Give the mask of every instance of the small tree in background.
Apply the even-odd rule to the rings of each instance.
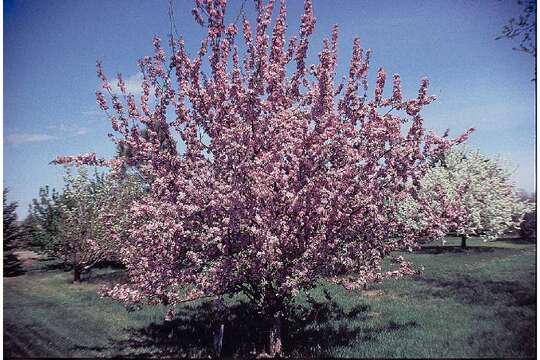
[[[22,272],[19,261],[13,253],[13,249],[17,246],[19,241],[22,237],[23,233],[21,228],[17,223],[16,207],[18,206],[16,202],[7,203],[8,188],[4,188],[3,195],[3,276],[13,276]]]
[[[105,235],[105,230],[99,219],[99,212],[106,196],[106,192],[104,179],[96,174],[93,178],[88,175],[87,169],[79,167],[77,173],[73,174],[71,170],[67,169],[64,189],[60,206],[60,219],[58,236],[48,248],[49,252],[66,263],[72,266],[74,273],[74,282],[80,282],[82,273],[88,270],[99,261],[103,260],[112,253],[111,249],[107,246],[108,242],[104,241]]]
[[[534,192],[530,194],[524,191],[520,191],[520,196],[521,200],[533,204],[534,202],[533,208],[526,212],[523,217],[523,220],[520,227],[520,238],[527,239],[531,240],[536,238],[537,218],[536,207],[536,193]]]
[[[112,261],[118,260],[118,254],[121,249],[120,243],[125,237],[126,222],[128,221],[131,202],[138,198],[141,193],[141,185],[134,176],[125,175],[121,178],[111,178],[95,173],[93,177],[89,176],[87,168],[78,167],[76,175],[68,168],[65,178],[65,184],[60,207],[60,214],[59,235],[53,246],[48,247],[54,255],[73,267],[74,273],[74,282],[80,282],[82,273],[89,270],[98,263],[105,260]]]
[[[467,138],[467,133],[454,140],[426,133],[420,110],[435,99],[427,94],[428,81],[423,78],[416,98],[403,100],[399,75],[394,75],[391,96],[382,97],[387,73],[379,68],[372,100],[367,100],[369,55],[362,50],[359,39],[355,39],[347,78],[336,84],[338,30],[335,26],[329,39],[325,39],[318,63],[307,67],[306,56],[315,23],[311,1],[305,1],[299,36],[286,41],[286,6],[282,1],[274,28],[270,30],[274,2],[256,1],[257,18],[254,33],[248,19],[243,19],[244,61],[240,61],[236,24],[225,25],[226,0],[195,1],[194,19],[209,29],[196,55],[189,57],[182,39],[170,39],[170,62],[158,36],[153,39],[154,54],[139,61],[144,77],[140,105],[128,91],[120,75],[118,79],[119,94],[115,94],[99,63],[97,72],[110,101],[99,91],[96,100],[108,115],[116,135],[112,139],[131,153],[106,162],[92,154],[59,157],[56,162],[111,166],[113,176],[135,165],[148,183],[148,191],[130,207],[130,215],[123,227],[126,236],[120,252],[130,280],[103,293],[129,304],[169,304],[168,319],[173,313],[175,304],[207,296],[220,300],[226,294],[244,293],[265,317],[268,328],[268,351],[271,356],[281,353],[281,319],[288,314],[294,295],[313,288],[322,277],[353,289],[375,279],[403,276],[414,272],[402,257],[395,258],[397,269],[383,273],[382,260],[394,251],[414,248],[420,232],[407,226],[396,215],[401,199],[415,194],[432,157]],[[438,225],[441,219],[432,216],[433,223],[421,231],[425,232]],[[210,74],[202,71],[208,59]],[[173,107],[174,119],[167,110]]]
[[[536,207],[533,211],[527,212],[523,215],[523,220],[520,227],[520,238],[532,240],[536,239],[537,219]]]
[[[33,247],[46,252],[55,251],[50,247],[54,246],[59,234],[60,212],[60,205],[62,201],[61,195],[54,189],[51,190],[49,186],[44,186],[39,189],[39,194],[38,198],[34,198],[29,206],[29,210],[28,215],[24,221],[23,226],[25,230],[25,240],[26,246]]]
[[[462,237],[462,247],[466,248],[466,239],[471,236],[479,236],[487,240],[495,239],[509,230],[518,229],[525,213],[532,210],[532,204],[522,200],[518,191],[510,179],[511,174],[501,162],[482,155],[477,151],[468,149],[464,147],[458,147],[446,152],[438,158],[434,167],[430,169],[422,181],[421,201],[432,202],[432,206],[443,211],[448,211],[437,200],[441,193],[449,200],[445,203],[453,209],[444,216],[449,220],[445,225],[447,232],[454,231]]]

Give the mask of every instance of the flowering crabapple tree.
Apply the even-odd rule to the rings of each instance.
[[[58,162],[109,166],[113,175],[134,163],[148,182],[148,191],[131,206],[126,239],[120,253],[130,279],[103,292],[127,304],[168,304],[171,317],[176,304],[206,296],[219,299],[226,294],[244,293],[268,320],[268,352],[272,355],[281,353],[281,323],[295,294],[310,289],[323,277],[352,289],[376,279],[413,273],[411,266],[400,257],[395,270],[383,272],[380,263],[394,251],[413,248],[420,233],[396,217],[399,201],[407,195],[414,195],[432,157],[467,138],[469,132],[453,140],[426,132],[420,110],[435,99],[427,93],[428,80],[422,78],[417,96],[407,101],[402,97],[400,75],[393,75],[391,94],[383,96],[387,75],[381,67],[377,72],[373,98],[367,95],[370,52],[362,50],[359,39],[355,39],[348,72],[341,82],[336,80],[338,26],[334,27],[324,43],[316,64],[306,65],[308,49],[315,22],[311,0],[305,0],[299,35],[286,40],[286,2],[280,2],[274,27],[270,28],[275,2],[256,1],[256,22],[242,18],[242,38],[236,25],[225,23],[226,0],[195,0],[194,19],[207,30],[197,53],[189,56],[182,38],[169,37],[170,53],[166,53],[158,36],[153,39],[154,53],[138,61],[143,75],[141,101],[128,92],[120,74],[116,80],[120,92],[116,93],[98,61],[97,71],[104,90],[96,92],[98,104],[108,115],[113,128],[112,141],[130,149],[130,156],[104,160],[93,154],[58,157]]]
[[[470,150],[463,146],[459,146],[447,151],[440,156],[436,164],[427,173],[422,181],[421,199],[434,199],[433,195],[436,191],[441,189],[447,198],[447,203],[454,204],[453,216],[447,216],[447,231],[455,232],[462,237],[461,247],[466,248],[466,239],[471,236],[479,236],[486,240],[494,240],[510,229],[519,230],[524,214],[533,209],[533,204],[521,199],[519,192],[510,179],[511,173],[508,169],[500,160],[492,159],[480,154],[478,150]],[[439,205],[433,202],[434,207]]]
[[[63,193],[59,202],[59,233],[48,247],[49,252],[61,259],[67,264],[71,264],[74,271],[74,282],[80,282],[82,273],[87,271],[99,262],[104,260],[115,261],[122,241],[125,235],[124,229],[131,201],[139,196],[141,192],[141,186],[133,178],[113,179],[96,173],[93,177],[88,174],[88,169],[79,166],[75,175],[70,167],[66,169],[65,182]]]

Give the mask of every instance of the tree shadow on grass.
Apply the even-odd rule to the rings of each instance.
[[[481,253],[504,252],[511,252],[516,250],[502,248],[498,248],[483,246],[468,246],[465,248],[460,247],[462,246],[446,245],[433,246],[423,246],[419,249],[414,251],[414,253],[421,254],[429,254],[433,255],[442,254],[450,254],[461,253],[465,254],[470,253],[480,254]]]
[[[97,273],[91,270],[85,274],[83,279],[85,283],[91,284],[110,285],[121,283],[125,283],[128,277],[127,273],[121,268],[116,267],[114,268],[109,268],[107,272],[101,273]]]
[[[510,306],[532,306],[536,304],[536,296],[534,290],[516,281],[505,281],[485,280],[479,279],[469,275],[462,275],[450,278],[440,278],[418,277],[417,280],[430,286],[425,290],[431,296],[443,298],[453,298],[460,302],[467,304],[482,305],[493,305],[499,302],[502,302]]]
[[[105,260],[98,263],[84,273],[85,275],[85,282],[92,283],[108,285],[127,282],[128,278],[128,274],[124,265],[117,261],[109,261]]]
[[[428,285],[423,291],[428,295],[444,299],[452,298],[461,303],[471,305],[479,305],[491,308],[493,312],[488,315],[490,319],[494,318],[501,322],[508,331],[510,350],[532,357],[536,352],[535,348],[536,340],[536,293],[534,286],[530,287],[518,281],[501,281],[480,279],[469,275],[461,275],[453,278],[424,278],[418,277],[417,280]]]
[[[213,347],[213,333],[221,323],[210,302],[194,305],[186,306],[179,310],[174,320],[151,324],[143,328],[129,330],[128,339],[111,343],[110,349],[121,356],[134,357],[203,357],[214,356]],[[346,345],[363,335],[373,339],[376,333],[382,331],[390,331],[401,328],[401,324],[390,324],[385,328],[363,329],[358,325],[352,326],[350,320],[364,320],[368,318],[369,305],[360,304],[347,311],[333,301],[321,303],[313,302],[308,305],[296,306],[287,320],[283,323],[283,351],[286,356],[322,356],[332,347]],[[264,321],[253,306],[244,302],[239,302],[229,307],[230,311],[226,318],[223,340],[222,357],[251,357],[263,352],[269,335]],[[103,351],[108,349],[78,347],[77,350],[94,351]]]
[[[536,242],[536,238],[530,238],[512,237],[501,237],[494,241],[497,242],[504,242],[519,245],[529,245]]]
[[[53,259],[41,259],[37,261],[37,267],[39,271],[53,271],[57,270],[70,271],[70,268],[60,261]]]
[[[363,330],[362,341],[373,341],[377,340],[377,336],[382,333],[386,333],[390,332],[399,331],[411,328],[415,328],[419,326],[419,325],[416,321],[412,320],[407,321],[403,323],[399,323],[392,320],[386,324],[375,327],[368,327]]]
[[[3,277],[13,277],[23,275],[25,271],[22,266],[22,264],[17,257],[13,253],[9,252],[5,252],[3,260]]]

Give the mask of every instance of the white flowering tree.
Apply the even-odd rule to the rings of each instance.
[[[88,270],[97,263],[104,260],[113,260],[117,257],[119,249],[118,245],[122,238],[122,224],[127,220],[129,203],[140,194],[141,186],[131,177],[124,177],[120,179],[96,175],[90,176],[86,168],[80,167],[75,174],[68,167],[65,179],[65,185],[60,210],[61,214],[60,233],[55,247],[55,255],[67,263],[73,265],[74,275],[73,282],[80,282],[82,273]]]
[[[462,239],[461,247],[466,247],[466,241],[469,236],[479,236],[486,240],[493,240],[502,235],[506,230],[518,229],[526,212],[531,211],[533,204],[522,200],[517,189],[510,179],[511,173],[500,159],[492,159],[480,154],[478,150],[473,150],[460,146],[449,150],[439,157],[435,164],[427,173],[422,181],[420,201],[431,201],[433,210],[445,213],[440,216],[448,220],[440,232],[456,232]],[[445,207],[438,207],[437,200],[442,196],[446,197]],[[407,208],[415,208],[409,204]]]

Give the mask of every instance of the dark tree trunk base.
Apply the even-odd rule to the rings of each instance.
[[[75,267],[74,270],[74,272],[73,283],[77,284],[81,282],[81,272],[79,268]]]
[[[223,340],[224,332],[224,325],[223,323],[219,325],[214,334],[213,341],[213,345],[214,351],[216,356],[219,357],[221,356]]]
[[[280,317],[275,317],[272,321],[269,343],[269,355],[272,357],[280,356],[282,351],[282,342],[281,333],[282,323]]]

